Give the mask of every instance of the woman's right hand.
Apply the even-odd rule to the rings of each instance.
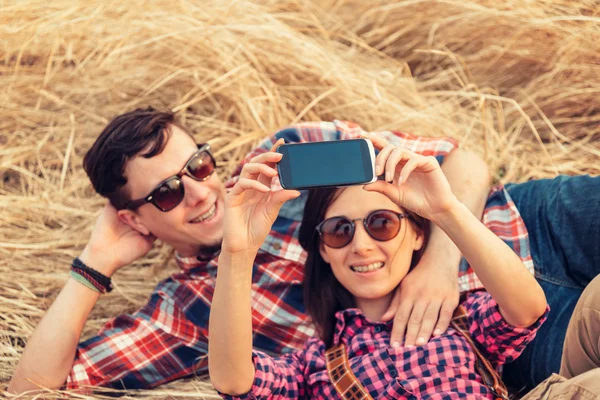
[[[421,216],[434,222],[437,216],[444,214],[458,203],[444,174],[437,160],[432,156],[424,156],[388,143],[384,138],[372,134],[363,136],[370,139],[376,149],[380,150],[376,160],[376,174],[384,174],[385,179],[366,185],[365,190],[379,192],[387,196],[398,205]]]
[[[270,231],[282,205],[286,202],[299,196],[300,192],[293,190],[283,190],[271,191],[271,181],[278,173],[274,166],[281,160],[282,155],[274,150],[285,141],[281,138],[273,146],[270,151],[257,156],[244,165],[238,181],[226,196],[225,201],[225,208],[222,250],[230,253],[247,252],[257,252]]]

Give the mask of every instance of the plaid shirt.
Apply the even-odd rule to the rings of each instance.
[[[371,322],[357,309],[347,309],[337,313],[333,345],[345,344],[351,370],[373,399],[452,399],[464,397],[468,394],[470,399],[496,398],[476,372],[477,356],[463,336],[452,328],[424,345],[395,348],[390,346],[391,322]],[[237,397],[222,395],[225,399],[305,399],[330,399],[339,398],[328,374],[325,354],[326,344],[320,339],[312,338],[306,344],[303,350],[279,357],[271,357],[259,351],[253,351],[255,374],[254,384],[248,393]],[[546,317],[547,312],[529,328],[517,328],[508,324],[500,314],[497,304],[487,292],[480,291],[469,294],[463,304],[467,311],[471,336],[485,353],[487,359],[496,367],[516,359],[531,340]]]
[[[178,256],[177,260],[183,271],[157,284],[148,303],[140,310],[130,315],[122,315],[108,322],[98,335],[79,344],[72,369],[66,383],[67,389],[90,385],[120,388],[148,388],[183,377],[207,372],[207,330],[210,306],[214,289],[218,259],[207,260],[199,257],[183,258]],[[303,267],[306,256],[297,239],[306,193],[285,204],[254,262],[252,290],[254,347],[269,354],[281,354],[301,349],[306,341],[315,334],[314,328],[304,310],[302,289]],[[533,272],[526,228],[513,203],[502,186],[491,191],[483,219],[484,223],[510,246]],[[352,123],[337,121],[333,122],[305,123],[284,129],[262,142],[244,161],[269,150],[278,138],[285,138],[286,142],[325,141],[358,137],[362,131],[360,127]],[[377,133],[392,143],[425,155],[434,155],[440,160],[457,146],[456,140],[448,138],[428,138],[387,131]],[[482,285],[464,260],[460,265],[459,282],[461,291],[480,289]],[[241,165],[226,186],[230,187],[234,185],[241,170]],[[274,182],[274,187],[280,187],[278,182]]]

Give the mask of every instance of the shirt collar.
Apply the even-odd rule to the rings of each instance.
[[[212,251],[201,251],[195,256],[184,257],[177,252],[175,252],[175,256],[177,264],[182,270],[187,271],[191,270],[191,269],[206,265],[210,261],[218,257],[220,253],[220,249],[216,249]]]
[[[366,327],[375,327],[380,326],[383,330],[387,330],[391,332],[392,325],[392,321],[386,322],[374,322],[367,319],[361,310],[357,308],[351,308],[336,312],[335,316],[336,318],[336,323],[333,340],[333,345],[335,346],[341,342],[342,337],[353,337],[358,331],[362,330]]]

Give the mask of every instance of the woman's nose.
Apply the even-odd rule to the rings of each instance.
[[[362,253],[367,252],[373,249],[374,245],[374,241],[372,237],[368,234],[365,228],[361,222],[357,222],[353,239],[351,244],[352,246],[352,250],[357,253]]]

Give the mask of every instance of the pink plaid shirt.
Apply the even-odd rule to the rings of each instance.
[[[183,258],[178,256],[177,260],[183,271],[159,283],[145,306],[133,314],[122,315],[108,322],[98,335],[79,344],[72,369],[67,381],[67,388],[86,386],[103,386],[119,388],[148,388],[183,377],[207,373],[207,333],[208,317],[214,289],[218,258],[198,257]],[[306,193],[300,197],[285,204],[269,235],[262,246],[254,264],[252,288],[254,347],[269,354],[288,353],[302,348],[305,342],[315,334],[314,327],[304,311],[302,289],[303,267],[306,256],[297,239]],[[504,189],[500,186],[491,190],[483,219],[484,223],[510,246],[533,272],[526,228],[514,204]],[[282,136],[288,142],[335,140],[359,137],[362,130],[357,124],[335,121],[331,122],[303,123],[283,129],[264,141],[245,158],[244,162],[269,149]],[[392,143],[425,155],[434,155],[440,160],[458,145],[454,139],[417,137],[397,132],[377,132]],[[464,259],[460,266],[459,279],[460,291],[467,291],[482,288],[481,284]],[[241,165],[226,186],[233,186],[241,169]]]
[[[475,366],[477,356],[464,337],[452,328],[424,345],[395,348],[390,346],[391,323],[371,322],[357,309],[347,309],[336,314],[337,322],[332,346],[345,343],[351,370],[374,399],[455,399],[467,397],[471,399],[495,399],[494,395],[484,383]],[[328,374],[325,355],[326,345],[321,339],[313,338],[306,343],[303,350],[279,357],[273,357],[254,350],[255,380],[249,393],[237,397],[222,395],[225,399],[328,399],[339,398]],[[497,304],[487,292],[480,291],[469,294],[463,304],[467,311],[471,336],[491,363],[496,367],[516,359],[527,345],[535,336],[537,330],[546,318],[547,312],[528,328],[517,328],[508,324],[499,312]]]

